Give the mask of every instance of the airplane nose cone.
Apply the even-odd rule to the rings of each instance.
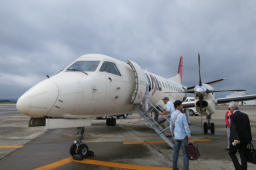
[[[57,85],[53,82],[51,80],[47,79],[39,83],[30,89],[21,96],[18,100],[16,106],[17,110],[21,113],[32,117],[45,117],[51,108],[55,103],[58,96],[58,89]]]
[[[16,108],[19,112],[24,114],[28,112],[30,103],[29,102],[28,98],[24,97],[24,95],[22,95],[18,100],[16,104]]]

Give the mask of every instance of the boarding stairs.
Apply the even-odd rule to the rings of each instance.
[[[168,138],[165,134],[169,129],[169,126],[165,127],[163,127],[156,121],[151,113],[153,111],[157,112],[159,114],[161,111],[159,109],[149,102],[149,94],[146,95],[146,93],[149,93],[146,83],[153,83],[148,81],[145,75],[145,71],[136,63],[132,61],[129,60],[128,63],[131,67],[134,73],[135,83],[135,88],[132,96],[131,103],[135,105],[137,105],[138,109],[137,109],[142,118],[144,118],[145,121],[147,125],[153,129],[172,149],[174,145],[172,141],[172,138]],[[145,111],[145,109],[147,105],[151,108]],[[166,119],[168,121],[169,121],[167,117]],[[145,94],[144,96],[142,95]]]
[[[159,114],[162,112],[155,106],[149,102],[148,103],[149,109],[147,111],[143,111],[146,110],[143,108],[145,108],[143,104],[140,105],[138,110],[141,117],[145,120],[146,124],[156,132],[166,143],[167,144],[168,144],[172,149],[174,145],[172,141],[173,141],[172,137],[167,137],[166,133],[165,132],[169,130],[170,130],[170,128],[169,126],[165,127],[163,127],[159,124],[157,120],[155,120],[153,115],[150,113],[155,112],[157,112]],[[165,117],[166,121],[170,121],[170,119]]]

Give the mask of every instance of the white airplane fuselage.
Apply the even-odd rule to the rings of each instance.
[[[131,101],[134,91],[136,88],[136,76],[130,65],[119,60],[100,54],[88,54],[80,57],[62,71],[55,75],[38,83],[26,92],[18,99],[17,108],[19,112],[34,118],[48,117],[61,118],[86,118],[124,113],[130,113],[136,111],[136,106]],[[183,91],[184,87],[178,82],[168,79],[162,77],[144,70],[143,71],[147,81],[141,82],[142,86],[150,85],[149,100],[152,104],[156,104],[160,103],[162,98],[168,96],[171,101],[178,100],[182,100],[186,95],[183,93],[164,93],[170,91]],[[68,70],[68,68],[78,61],[95,61],[99,62],[94,71],[87,71],[83,72],[75,70]],[[120,75],[110,73],[102,70],[102,66],[104,62],[110,62],[115,64],[120,74]],[[139,98],[143,97],[142,91],[139,91]]]

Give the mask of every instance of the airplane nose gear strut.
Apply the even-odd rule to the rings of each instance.
[[[70,153],[74,160],[81,160],[88,157],[93,157],[94,155],[93,151],[90,151],[87,145],[83,143],[82,142],[83,138],[84,140],[84,136],[85,128],[83,127],[79,127],[77,132],[76,135],[76,139],[72,145],[71,145],[70,149]]]

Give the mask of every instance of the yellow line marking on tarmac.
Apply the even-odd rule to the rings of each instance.
[[[136,142],[123,142],[124,145],[133,145],[140,144],[155,143],[167,143],[164,141],[140,141]],[[192,139],[193,142],[209,142],[212,140],[210,139]]]
[[[0,146],[0,149],[12,149],[21,148],[24,146],[22,145],[7,145],[5,146]]]
[[[153,143],[165,143],[165,141],[139,141],[137,142],[123,142],[123,144],[128,145],[136,144],[140,144]]]
[[[35,170],[51,170],[64,165],[68,164],[73,161],[72,157],[68,157],[68,158],[55,162],[41,167],[34,169]]]
[[[210,142],[212,140],[210,139],[192,139],[193,142]]]
[[[61,166],[63,166],[72,162],[84,164],[88,164],[92,165],[108,167],[117,168],[125,169],[138,170],[172,170],[172,168],[159,167],[151,166],[136,165],[132,164],[128,164],[112,162],[100,161],[96,160],[92,160],[86,159],[81,161],[73,160],[72,156],[67,158],[53,163],[34,169],[35,170],[51,170],[57,168]]]
[[[87,160],[77,161],[72,161],[74,162],[86,164],[90,164],[93,165],[109,167],[116,168],[128,169],[137,170],[146,170],[144,169],[149,170],[172,170],[172,168],[157,167],[149,166],[135,165],[131,164],[127,164],[111,162],[99,161],[95,160],[91,160],[85,159]]]

